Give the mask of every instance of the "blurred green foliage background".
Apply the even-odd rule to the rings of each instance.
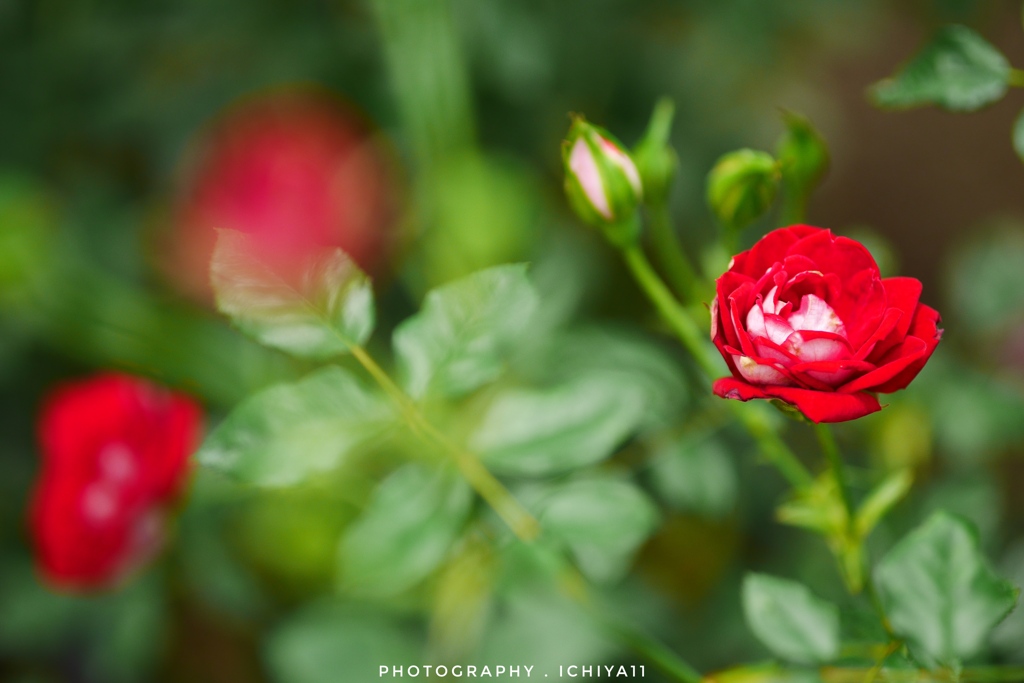
[[[573,364],[640,368],[658,379],[660,431],[624,445],[607,469],[640,482],[657,503],[634,563],[598,568],[609,601],[703,671],[766,655],[743,624],[737,585],[744,569],[803,579],[820,594],[840,600],[843,587],[820,540],[773,521],[783,482],[755,461],[752,444],[714,419],[682,351],[658,330],[654,314],[598,237],[573,221],[562,200],[559,145],[571,112],[582,112],[631,145],[641,133],[656,99],[667,94],[678,106],[673,141],[682,162],[672,201],[681,239],[713,279],[728,258],[715,247],[715,225],[703,201],[705,175],[717,157],[735,147],[771,148],[782,129],[778,108],[799,111],[814,121],[831,146],[832,172],[810,206],[809,222],[864,239],[887,271],[921,278],[926,302],[942,311],[948,336],[918,381],[878,414],[836,430],[860,471],[911,465],[917,472],[916,490],[872,540],[882,549],[940,505],[977,523],[986,549],[1018,584],[1024,580],[1024,466],[1024,169],[1010,148],[1009,131],[1020,95],[971,117],[928,111],[894,114],[871,109],[863,89],[906,59],[931,28],[948,21],[968,23],[1022,64],[1024,41],[1017,3],[944,0],[897,3],[820,0],[768,3],[751,0],[413,0],[94,2],[0,0],[0,676],[13,681],[363,681],[356,672],[430,652],[436,660],[523,661],[538,664],[636,662],[540,576],[536,557],[474,537],[425,584],[386,599],[337,596],[334,576],[339,536],[366,503],[380,473],[372,464],[340,485],[330,480],[263,492],[199,470],[170,548],[158,564],[120,589],[99,596],[71,597],[50,593],[34,576],[23,510],[38,465],[34,421],[41,398],[56,381],[106,367],[147,375],[200,397],[214,426],[247,393],[308,369],[245,340],[207,308],[179,295],[159,265],[161,239],[174,230],[173,208],[188,150],[205,124],[240,98],[282,85],[313,84],[334,91],[375,123],[400,169],[398,248],[376,278],[382,327],[388,331],[413,311],[426,289],[498,262],[531,261],[548,324],[535,332],[545,354],[522,353],[519,376],[541,383],[574,373]],[[995,659],[1024,662],[1024,619],[1017,615],[1000,627]],[[793,426],[790,439],[813,462],[810,435]],[[747,246],[771,225],[766,221],[743,234]]]

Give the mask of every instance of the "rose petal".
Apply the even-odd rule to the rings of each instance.
[[[789,254],[806,256],[817,265],[816,269],[826,273],[836,273],[844,283],[862,271],[870,271],[877,276],[879,272],[876,262],[867,249],[857,241],[841,236],[835,236],[828,230],[820,230],[806,236],[789,248]]]
[[[856,419],[880,410],[881,406],[876,398],[867,392],[849,393],[823,392],[793,387],[766,386],[763,391],[769,396],[778,398],[797,407],[807,418],[816,423],[825,423],[841,422]]]
[[[777,315],[770,314],[764,316],[764,323],[767,337],[775,344],[780,345],[784,344],[793,334],[796,330],[786,320]]]
[[[840,387],[838,391],[847,392],[853,392],[867,390],[876,391],[875,387],[888,382],[927,353],[927,346],[924,341],[914,337],[908,337],[902,344],[894,349],[880,364],[877,368]]]
[[[923,304],[919,304],[908,338],[917,338],[922,340],[926,346],[924,353],[900,373],[887,382],[878,385],[872,390],[882,393],[890,393],[905,388],[918,374],[932,355],[942,336],[942,330],[937,327],[940,318],[938,312]]]
[[[751,249],[735,256],[730,270],[758,279],[776,262],[781,260],[789,252],[791,247],[802,239],[819,232],[827,232],[820,228],[804,225],[795,225],[772,231],[759,240]]]
[[[814,422],[840,422],[856,419],[877,411],[882,408],[875,397],[865,392],[846,394],[811,390],[793,387],[771,386],[757,387],[730,377],[716,380],[713,385],[713,391],[719,397],[744,401],[756,399],[766,399],[777,398],[796,407],[809,419]]]
[[[782,348],[797,358],[800,362],[831,361],[851,359],[852,354],[849,345],[843,337],[833,333],[812,331],[800,331],[791,335]]]
[[[795,330],[827,332],[845,336],[845,326],[832,308],[821,298],[813,294],[807,294],[802,297],[799,308],[788,316],[789,325]]]
[[[881,341],[877,345],[873,352],[874,359],[882,357],[892,348],[900,343],[909,332],[922,290],[922,285],[920,281],[914,278],[906,277],[896,277],[883,280],[882,284],[885,290],[887,307],[898,310],[903,313],[898,325]]]
[[[839,386],[854,376],[866,373],[875,369],[874,364],[856,360],[840,360],[838,361],[817,361],[797,364],[789,368],[790,372],[799,379],[805,376],[820,382],[831,390]]]
[[[872,355],[877,345],[881,340],[886,338],[896,327],[900,323],[900,319],[904,316],[903,312],[895,308],[889,308],[886,311],[880,323],[873,334],[864,343],[854,356],[858,360],[865,360]],[[876,360],[884,354],[875,354]]]
[[[753,399],[763,399],[768,397],[762,389],[737,379],[730,377],[716,379],[713,385],[713,392],[718,396],[722,398],[746,401]]]
[[[753,384],[764,385],[768,384],[781,385],[792,383],[788,376],[771,364],[747,356],[735,355],[733,359],[735,366],[743,379]]]

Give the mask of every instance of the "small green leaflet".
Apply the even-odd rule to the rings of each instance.
[[[772,652],[787,661],[806,664],[818,664],[833,660],[838,656],[840,647],[839,612],[836,606],[815,596],[806,586],[795,582],[762,574],[748,574],[744,580],[742,590],[743,607],[747,622],[754,634]]]
[[[420,662],[420,652],[414,636],[378,612],[359,610],[327,600],[311,604],[283,621],[268,637],[264,650],[269,677],[277,683],[336,683],[341,680],[357,683],[379,680],[378,667],[384,664],[407,665]]]
[[[209,435],[196,456],[203,465],[222,471],[246,483],[270,486],[281,486],[297,483],[311,474],[335,467],[345,455],[392,423],[390,405],[379,396],[369,391],[347,371],[330,365],[315,372],[298,382],[275,385],[246,399]]]
[[[453,472],[433,470],[417,464],[409,464],[391,474],[379,487],[362,515],[347,530],[339,546],[339,586],[342,591],[359,596],[382,597],[395,595],[413,586],[434,571],[445,559],[452,544],[458,536],[470,512],[473,496],[470,487]]]
[[[861,503],[854,517],[854,532],[860,539],[865,539],[890,510],[909,492],[913,482],[913,470],[909,468],[904,468],[891,473],[869,493]]]
[[[505,369],[505,359],[523,336],[529,333],[529,322],[538,305],[538,297],[527,276],[524,263],[493,267],[470,275],[429,292],[420,312],[402,323],[394,333],[393,344],[405,390],[416,399],[433,392],[450,397],[463,395],[497,378]]]
[[[329,249],[310,257],[303,267],[298,282],[291,282],[262,261],[248,236],[238,231],[219,230],[211,265],[211,279],[219,311],[231,318],[237,327],[263,344],[299,357],[322,360],[347,353],[350,347],[363,344],[370,336],[376,321],[371,282],[354,262],[339,249]]]
[[[981,553],[976,533],[967,522],[941,510],[932,515],[926,523],[907,536],[882,559],[875,572],[877,586],[887,615],[894,631],[907,640],[915,656],[939,664],[948,665],[977,654],[984,646],[992,630],[1015,607],[1018,591],[1010,583],[997,577]]]
[[[566,383],[550,389],[511,389],[497,396],[470,441],[470,447],[481,454],[481,459],[492,470],[506,475],[537,476],[563,472],[606,459],[638,427],[644,417],[646,395],[641,388],[616,381],[616,374],[598,375]]]
[[[705,435],[697,438],[692,436],[678,439],[657,448],[651,466],[651,484],[660,497],[675,509],[694,512],[711,517],[720,517],[728,514],[734,509],[738,485],[735,466],[728,451],[716,440]]]
[[[934,105],[954,111],[972,111],[999,100],[1006,93],[1010,67],[1006,59],[998,50],[976,33],[962,25],[952,25],[942,28],[921,51],[896,74],[875,84],[869,92],[877,106],[892,108],[910,108],[925,105]]]
[[[656,528],[659,515],[655,506],[640,488],[628,481],[606,477],[594,479],[581,479],[553,489],[539,504],[539,520],[544,528],[567,545],[575,558],[580,570],[592,580],[606,582],[619,580],[628,572],[634,553]]]

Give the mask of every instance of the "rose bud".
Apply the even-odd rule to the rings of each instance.
[[[634,162],[610,133],[577,117],[573,122],[567,138],[563,143],[563,162],[566,176],[565,187],[571,206],[585,222],[604,228],[610,237],[621,236],[629,237],[634,231],[634,214],[642,195],[641,180]]]
[[[182,188],[175,209],[171,275],[186,291],[209,301],[208,267],[218,228],[247,232],[264,261],[283,274],[291,273],[311,253],[327,247],[339,247],[371,274],[380,269],[389,253],[396,195],[389,160],[365,121],[333,97],[312,91],[290,91],[261,95],[230,108],[195,141],[184,169]]]
[[[105,374],[61,386],[46,399],[39,423],[42,465],[29,513],[38,566],[45,579],[56,588],[75,590],[99,589],[115,583],[151,559],[162,547],[169,508],[178,501],[189,475],[189,458],[199,443],[201,410],[190,398],[167,391],[141,379],[123,375]]]
[[[918,279],[906,277],[882,278],[874,259],[860,243],[816,227],[801,225],[773,230],[748,250],[734,257],[727,271],[716,281],[717,294],[711,306],[713,340],[733,375],[714,382],[714,393],[730,400],[777,399],[796,409],[813,422],[837,422],[855,419],[881,409],[875,393],[889,393],[905,388],[924,367],[941,338],[938,312],[918,301],[923,287]]]
[[[707,200],[710,208],[724,227],[732,231],[741,230],[760,218],[771,206],[777,193],[780,176],[779,166],[773,157],[768,153],[747,149],[742,149],[721,156],[709,174],[707,184]]]

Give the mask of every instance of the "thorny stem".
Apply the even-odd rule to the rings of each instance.
[[[718,363],[698,325],[687,310],[680,304],[655,271],[639,247],[633,246],[623,250],[624,257],[635,278],[661,315],[710,379],[719,373]],[[752,413],[734,402],[729,402],[730,409],[758,443],[766,459],[774,465],[795,488],[804,489],[814,480],[809,472],[775,432]]]
[[[539,523],[515,498],[502,483],[489,472],[476,455],[455,443],[437,429],[422,413],[413,401],[388,375],[361,346],[352,346],[351,351],[353,355],[389,396],[396,405],[409,425],[420,437],[438,447],[450,456],[464,477],[477,492],[496,512],[506,523],[517,537],[526,542],[531,542],[539,535],[540,529]]]

